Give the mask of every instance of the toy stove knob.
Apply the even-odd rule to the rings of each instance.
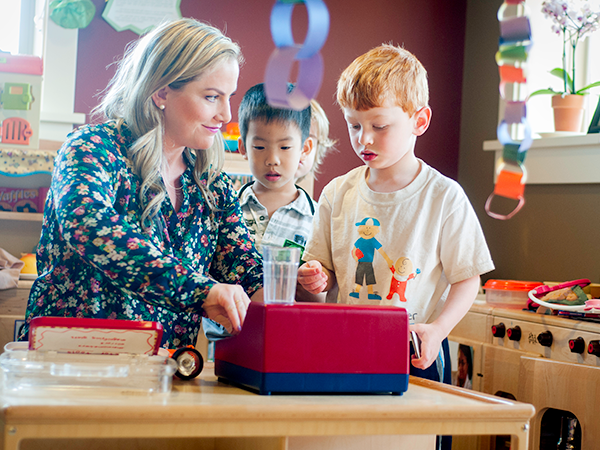
[[[600,356],[600,341],[598,340],[593,340],[589,342],[588,349],[588,353],[596,356]]]
[[[506,335],[505,334],[506,329],[504,324],[503,323],[499,323],[491,326],[493,336],[496,337],[502,338]]]
[[[553,341],[553,337],[551,332],[549,331],[544,331],[537,336],[537,339],[540,344],[541,345],[547,347],[551,347]]]
[[[514,326],[516,327],[510,328],[507,331],[507,335],[509,339],[510,340],[515,341],[519,341],[521,338],[521,330],[519,326]]]
[[[586,347],[584,338],[578,337],[577,338],[569,340],[569,348],[572,353],[574,353],[583,354]]]

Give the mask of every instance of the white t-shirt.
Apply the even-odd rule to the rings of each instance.
[[[442,309],[450,285],[493,270],[494,266],[477,217],[466,195],[459,184],[420,161],[421,171],[407,187],[392,193],[373,192],[366,183],[366,166],[359,167],[331,181],[321,193],[314,219],[314,226],[303,257],[303,261],[318,260],[325,267],[335,272],[339,289],[338,303],[395,305],[406,308],[409,314],[410,323],[424,323],[433,321]],[[356,294],[357,284],[361,287]]]

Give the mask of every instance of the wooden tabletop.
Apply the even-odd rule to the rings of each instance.
[[[189,381],[175,381],[171,394],[137,395],[128,392],[120,395],[84,395],[67,392],[59,396],[1,396],[0,420],[8,425],[31,423],[57,424],[72,423],[110,423],[114,424],[151,423],[213,423],[236,424],[237,430],[242,432],[245,423],[261,421],[272,423],[273,433],[281,432],[303,434],[303,423],[318,423],[323,430],[330,424],[333,432],[346,422],[350,434],[388,433],[439,434],[474,434],[476,428],[486,434],[485,430],[493,428],[514,430],[515,425],[525,425],[535,412],[533,406],[430,381],[411,377],[408,391],[401,396],[383,395],[281,395],[263,396],[218,382],[210,367],[205,369],[200,379]],[[360,429],[352,429],[352,423],[361,423]]]

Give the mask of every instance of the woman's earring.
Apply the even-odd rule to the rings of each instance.
[[[165,106],[163,103],[162,106],[161,104],[159,108],[162,110],[166,109],[165,108]]]

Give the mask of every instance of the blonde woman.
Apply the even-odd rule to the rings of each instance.
[[[39,276],[32,288],[26,315],[27,321],[36,316],[55,316],[147,320],[160,322],[164,329],[162,346],[172,348],[195,343],[202,315],[215,320],[235,334],[241,329],[250,296],[262,296],[262,263],[242,219],[235,192],[228,177],[221,173],[224,152],[220,129],[231,120],[230,98],[236,90],[241,58],[239,47],[215,28],[191,19],[184,19],[162,25],[145,36],[128,49],[96,112],[103,113],[107,120],[101,124],[84,126],[72,133],[59,151],[44,214],[43,230],[37,252]]]

